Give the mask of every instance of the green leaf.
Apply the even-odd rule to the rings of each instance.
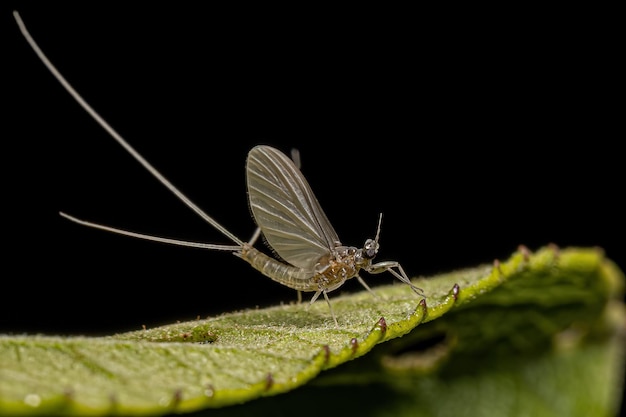
[[[0,335],[0,413],[6,415],[158,415],[207,409],[207,415],[289,415],[348,414],[410,416],[528,416],[614,416],[619,406],[623,379],[624,275],[599,249],[547,247],[533,254],[522,248],[507,261],[413,281],[427,293],[425,303],[403,284],[376,287],[377,299],[367,292],[331,298],[340,325],[336,328],[324,301],[310,306],[294,304],[232,313],[217,317],[99,338]]]

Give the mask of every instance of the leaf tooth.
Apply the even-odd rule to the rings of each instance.
[[[416,308],[415,313],[417,313],[417,309],[421,309],[422,311],[421,317],[420,319],[420,323],[424,321],[427,318],[428,314],[428,308],[426,299],[424,298],[418,303],[418,307]],[[454,285],[458,287],[457,283]],[[456,300],[456,294],[455,296],[455,302]]]
[[[525,263],[526,262],[527,263],[529,261],[530,257],[532,254],[530,250],[525,245],[521,244],[518,246],[518,250],[522,255]]]
[[[108,397],[111,408],[111,410],[116,410],[119,404],[118,398],[115,392],[111,392]]]
[[[350,341],[350,346],[351,344],[353,354],[355,354],[357,352],[359,344],[357,339],[356,338],[352,338]]]
[[[378,322],[377,325],[384,336],[385,332],[386,334],[387,329],[387,325],[386,321],[384,317],[381,317]]]
[[[459,285],[455,283],[452,289],[452,294],[455,300],[455,303],[458,299],[459,294],[460,290],[460,286]],[[424,302],[424,307],[425,305],[425,300],[423,300]],[[421,302],[420,303],[421,305]]]
[[[549,243],[548,246],[549,249],[553,251],[554,255],[557,260],[560,256],[560,248],[557,244],[553,243]]]
[[[325,344],[322,348],[324,351],[325,356],[324,365],[328,364],[328,363],[330,359],[330,355],[331,353],[329,345]]]
[[[497,270],[500,275],[503,275],[503,272],[501,268],[501,262],[497,259],[496,258],[493,262],[493,266],[495,270]]]
[[[182,402],[183,397],[183,393],[181,388],[177,388],[179,389],[174,390],[171,406],[172,409],[176,409],[178,405]]]

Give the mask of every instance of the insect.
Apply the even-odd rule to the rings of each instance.
[[[325,298],[336,327],[338,323],[327,293],[340,287],[347,280],[355,277],[368,291],[373,292],[359,274],[360,269],[371,274],[388,272],[410,287],[416,294],[423,296],[422,290],[413,285],[401,265],[395,261],[372,263],[378,252],[382,215],[380,215],[375,238],[366,240],[362,248],[343,245],[296,163],[277,149],[263,145],[255,146],[248,154],[246,168],[249,203],[257,228],[252,238],[246,242],[234,235],[202,210],[172,184],[126,142],[74,89],[58,71],[41,50],[27,30],[18,13],[13,13],[22,33],[32,48],[48,69],[69,93],[115,140],[168,189],[201,217],[234,243],[230,245],[185,241],[132,232],[82,220],[62,212],[63,217],[82,225],[137,238],[166,243],[212,250],[230,251],[273,280],[298,291],[299,300],[302,292],[314,292],[311,304],[321,295]],[[281,259],[270,256],[252,247],[261,234]]]

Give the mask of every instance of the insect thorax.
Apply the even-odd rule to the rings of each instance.
[[[347,280],[356,276],[359,270],[367,268],[371,263],[371,258],[363,257],[363,250],[355,247],[347,246],[336,246],[328,256],[321,258],[316,266],[316,275],[312,278],[318,289],[323,289],[329,292],[339,287]]]

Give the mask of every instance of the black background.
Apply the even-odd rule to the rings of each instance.
[[[505,13],[498,19],[466,19],[462,10],[410,14],[402,10],[374,10],[203,9],[165,4],[141,9],[111,6],[19,5],[22,16],[40,46],[85,99],[146,158],[206,212],[238,236],[247,240],[255,228],[247,206],[244,166],[248,150],[258,143],[270,144],[288,153],[293,146],[301,151],[304,173],[343,242],[357,246],[374,235],[379,211],[384,213],[379,260],[399,260],[410,275],[427,275],[506,258],[522,243],[533,250],[550,243],[564,246],[599,246],[625,269],[623,195],[622,113],[615,102],[617,56],[606,42],[613,37],[611,25],[598,24],[597,17],[577,10],[573,20],[562,13],[515,19]],[[177,200],[103,131],[54,80],[24,41],[8,10],[0,16],[4,42],[2,90],[4,129],[2,138],[4,237],[0,333],[110,334],[295,299],[295,292],[268,279],[232,255],[146,242],[82,227],[60,218],[59,209],[91,221],[151,234],[217,243],[231,243]],[[394,282],[390,275],[365,277],[370,284]],[[360,290],[357,282],[348,282],[342,291]]]
[[[258,143],[270,144],[288,153],[293,146],[301,150],[304,173],[344,244],[359,245],[374,234],[379,211],[384,213],[379,260],[398,259],[410,275],[429,275],[508,257],[522,243],[534,250],[551,242],[561,246],[599,246],[624,270],[625,257],[623,122],[623,91],[617,88],[620,54],[614,46],[617,30],[609,11],[582,9],[538,10],[500,10],[300,9],[234,6],[230,8],[176,2],[132,8],[106,2],[104,6],[6,2],[0,20],[3,37],[2,76],[3,264],[0,309],[0,333],[104,335],[296,299],[294,291],[273,282],[230,254],[176,247],[132,239],[78,226],[58,216],[59,209],[92,221],[152,234],[217,243],[231,243],[190,211],[131,158],[57,84],[20,35],[9,11],[16,7],[42,48],[72,84],[135,148],[197,204],[236,235],[246,240],[255,229],[247,206],[244,165],[248,150]],[[392,276],[365,277],[371,285],[394,282]],[[360,290],[353,281],[339,291]]]

